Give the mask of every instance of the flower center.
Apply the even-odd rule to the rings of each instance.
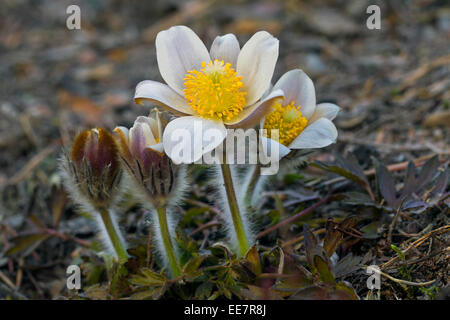
[[[208,119],[223,120],[230,120],[242,111],[246,103],[246,92],[240,91],[245,85],[241,82],[242,77],[238,76],[230,64],[223,61],[214,60],[207,63],[203,62],[200,71],[194,69],[188,72],[184,79],[185,90],[184,88],[185,98],[190,107],[200,116]]]
[[[300,110],[301,106],[295,106],[295,102],[293,101],[288,105],[283,107],[279,102],[275,103],[272,108],[272,110],[266,117],[264,124],[264,129],[267,129],[266,137],[271,138],[271,130],[279,130],[278,142],[286,146],[287,146],[304,130],[307,125],[308,121],[302,114]]]

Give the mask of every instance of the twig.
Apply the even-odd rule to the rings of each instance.
[[[45,148],[39,152],[39,153],[32,157],[24,167],[16,173],[2,185],[0,187],[2,187],[8,185],[13,185],[18,183],[23,180],[32,172],[34,168],[40,164],[43,160],[53,152],[56,146],[54,145],[50,145]]]
[[[406,198],[403,198],[403,199],[400,204],[392,221],[389,227],[387,239],[387,246],[390,247],[392,240],[392,235],[394,227],[397,221],[401,211],[401,209]]]
[[[432,284],[435,283],[436,280],[429,281],[425,282],[413,282],[395,278],[386,273],[385,273],[380,270],[379,270],[372,268],[371,270],[393,281],[402,285],[417,286],[427,286]],[[369,267],[367,266],[363,266],[363,268],[367,269]]]
[[[11,296],[12,297],[17,299],[28,300],[28,298],[16,290],[13,290],[11,289],[7,286],[0,282],[0,292],[5,292]]]
[[[212,212],[220,216],[222,215],[221,211],[214,207],[210,205],[203,202],[191,199],[186,199],[185,202],[193,205],[208,209]]]
[[[423,65],[407,74],[408,75],[403,76],[404,81],[400,87],[399,86],[399,90],[403,90],[408,87],[415,83],[422,77],[426,74],[433,69],[438,67],[442,65],[446,65],[450,64],[450,55],[445,55],[435,59],[432,60],[434,61],[427,63],[423,64]]]
[[[286,243],[283,243],[281,247],[284,248],[292,245],[303,240],[304,240],[304,235],[302,235],[298,237],[285,242]],[[316,235],[322,234],[326,232],[326,229],[324,228],[322,228],[312,232]]]
[[[12,281],[0,270],[0,279],[8,285],[12,290],[16,290],[16,287]]]
[[[427,239],[433,235],[441,234],[450,231],[450,225],[445,225],[447,226],[444,226],[429,232],[418,239],[411,244],[404,250],[401,252],[404,254],[414,247],[417,247],[424,243]],[[396,256],[380,266],[380,269],[385,269],[392,264],[397,260],[398,260],[399,256],[398,255]]]
[[[90,247],[91,243],[89,241],[83,240],[67,234],[61,233],[55,230],[47,228],[42,228],[42,231],[49,235],[54,236],[63,240],[71,240],[77,243],[82,246],[86,247]]]
[[[199,232],[205,229],[215,226],[220,225],[220,222],[216,220],[213,220],[209,222],[201,225],[196,229],[192,231],[189,235],[189,237],[190,237]]]

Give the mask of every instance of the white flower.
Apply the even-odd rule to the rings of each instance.
[[[194,162],[221,144],[227,134],[226,128],[247,127],[256,123],[267,113],[274,99],[284,96],[281,90],[274,90],[268,95],[262,96],[269,89],[278,55],[278,40],[263,30],[253,35],[241,49],[235,36],[231,34],[216,37],[209,52],[198,36],[186,26],[176,26],[158,33],[156,40],[157,61],[161,75],[167,84],[146,80],[137,85],[135,95],[136,102],[140,103],[143,99],[151,101],[167,109],[180,117],[170,122],[164,132],[164,149],[169,157],[178,157],[179,148],[175,148],[172,138],[178,129],[187,130],[193,137],[195,128],[201,128],[201,147],[186,146],[184,162]],[[208,129],[214,129],[215,138],[212,143],[203,138]]]
[[[280,159],[285,156],[293,149],[304,149],[323,148],[335,142],[338,134],[335,126],[332,121],[337,115],[340,109],[337,105],[330,103],[323,103],[316,105],[316,96],[313,82],[301,69],[294,69],[284,74],[273,87],[273,91],[281,89],[284,93],[284,100],[275,101],[272,106],[272,111],[267,114],[260,122],[260,127],[268,131],[260,135],[263,149],[267,155],[267,149],[278,148],[279,156]],[[272,137],[272,129],[276,129],[273,133]]]

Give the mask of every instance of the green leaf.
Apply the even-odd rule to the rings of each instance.
[[[197,288],[195,292],[195,298],[198,299],[202,299],[202,300],[206,299],[211,296],[212,291],[213,287],[213,283],[209,281],[204,281],[206,282],[202,282]]]
[[[315,255],[317,256],[314,256],[314,264],[317,270],[317,272],[321,281],[328,284],[334,284],[335,282],[335,278],[328,264],[324,259],[319,256]]]
[[[344,282],[341,282],[336,285],[336,291],[335,295],[336,299],[344,300],[359,300],[359,298],[354,289],[350,286]]]
[[[40,234],[20,235],[11,239],[10,241],[13,242],[13,246],[9,249],[6,251],[6,255],[9,256],[23,251],[30,248],[35,248],[43,241],[49,238],[49,236],[50,235],[38,233]]]
[[[86,296],[90,299],[95,300],[106,300],[110,298],[109,290],[107,286],[105,285],[96,284],[87,288],[85,291]]]
[[[295,183],[300,180],[304,179],[304,175],[300,174],[290,173],[284,176],[284,180],[285,184],[291,184]]]
[[[183,268],[183,272],[192,280],[202,275],[202,271],[198,269],[200,268],[199,267],[206,257],[207,256],[197,256],[199,257],[194,257],[192,258],[185,264]]]
[[[401,260],[405,260],[406,256],[405,258],[405,255],[400,248],[399,248],[393,244],[391,244],[391,248],[398,254]]]
[[[141,272],[142,275],[136,275],[131,278],[131,283],[141,286],[163,286],[163,284],[167,281],[166,277],[147,268],[143,268],[142,267]]]
[[[378,229],[381,223],[379,220],[378,221],[374,221],[363,227],[359,230],[364,233],[363,234],[362,237],[365,239],[374,239],[378,238]]]
[[[130,297],[131,300],[144,300],[153,299],[153,298],[155,295],[155,289],[151,289],[153,290],[148,290],[140,291],[133,293]],[[159,294],[159,291],[158,292]]]
[[[206,212],[209,211],[209,208],[205,207],[193,207],[195,208],[190,208],[183,216],[183,222],[185,225],[193,222],[194,218],[195,217],[201,215]]]
[[[217,242],[213,244],[209,249],[212,255],[219,258],[224,258],[229,259],[233,256],[231,248],[226,243],[222,242]]]

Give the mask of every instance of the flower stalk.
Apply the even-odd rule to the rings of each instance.
[[[233,179],[231,173],[230,167],[226,162],[221,164],[221,170],[222,174],[229,207],[238,244],[239,248],[239,256],[245,256],[249,249],[249,243],[248,238],[246,234],[244,225],[239,207],[238,201],[236,196],[236,192],[233,183]]]
[[[119,235],[118,230],[116,230],[116,226],[114,224],[111,216],[108,210],[102,209],[100,212],[100,216],[106,231],[108,237],[118,259],[119,263],[125,263],[128,259],[128,255],[125,244]]]
[[[166,207],[160,207],[156,209],[158,218],[160,235],[162,239],[163,244],[167,257],[171,271],[172,277],[177,277],[181,275],[181,270],[175,252],[172,242],[171,236],[169,230],[166,211]]]
[[[246,182],[244,189],[245,194],[244,195],[244,201],[246,205],[253,205],[254,203],[253,199],[254,193],[255,190],[260,180],[261,175],[261,169],[259,164],[257,164],[252,166],[249,170]]]

